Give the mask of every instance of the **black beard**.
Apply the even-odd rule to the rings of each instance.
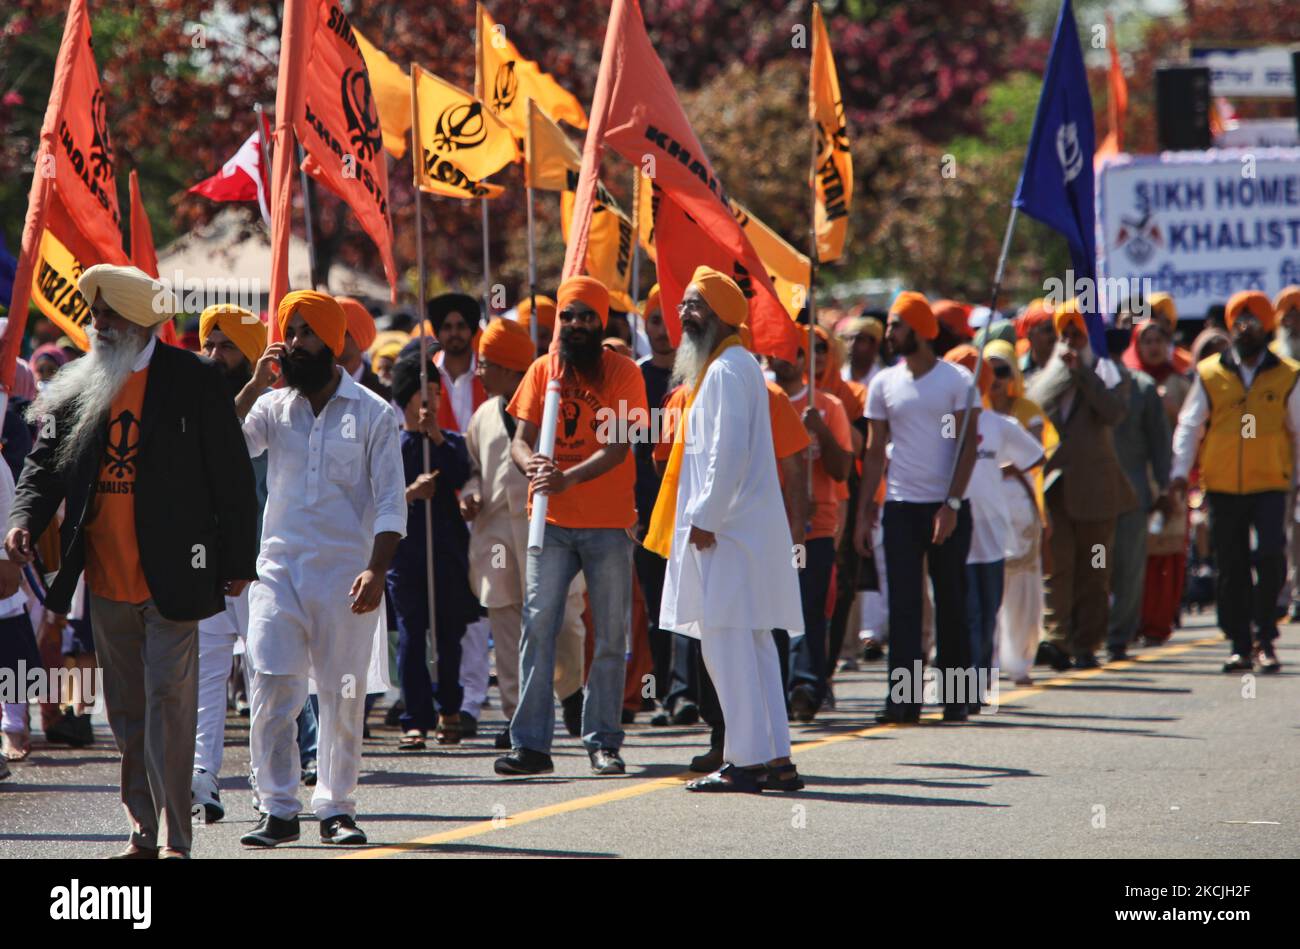
[[[313,357],[304,350],[299,350],[285,356],[281,361],[285,379],[289,385],[300,392],[307,394],[319,391],[330,382],[335,362],[333,352],[326,347]]]
[[[1233,346],[1241,360],[1252,360],[1264,349],[1265,345],[1264,341],[1248,336],[1242,336],[1234,341]]]
[[[598,377],[603,351],[601,339],[596,334],[566,326],[560,329],[560,355],[563,362],[574,369],[579,375],[592,379]],[[585,337],[585,341],[575,341],[575,332]]]
[[[897,348],[898,354],[904,356],[910,355],[916,352],[919,347],[918,339],[914,331],[909,333],[905,339]]]
[[[252,379],[252,373],[248,363],[245,359],[235,369],[222,367],[222,377],[232,401]]]

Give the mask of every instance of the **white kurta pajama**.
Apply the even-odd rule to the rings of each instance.
[[[786,709],[772,627],[802,633],[803,621],[797,570],[776,467],[764,376],[753,357],[741,347],[733,346],[722,352],[707,369],[687,418],[672,545],[666,571],[659,627],[700,639],[703,658],[716,687],[726,726],[724,759],[744,768],[789,755],[790,744]],[[688,542],[692,525],[715,534],[716,545],[702,552]]]
[[[359,771],[367,675],[377,624],[376,615],[351,613],[350,586],[368,564],[375,536],[386,531],[405,535],[407,505],[396,418],[386,403],[344,373],[336,392],[316,417],[307,399],[289,387],[263,394],[242,424],[250,455],[268,451],[268,487],[257,581],[251,588],[247,651],[254,672],[250,740],[253,770],[263,810],[286,820],[300,812],[296,719],[308,693],[308,677],[315,678],[320,702],[318,777],[311,804],[318,818],[356,814],[354,797]]]

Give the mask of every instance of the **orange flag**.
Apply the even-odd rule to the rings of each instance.
[[[843,103],[832,51],[819,4],[812,4],[812,49],[809,96],[809,116],[818,131],[818,153],[812,183],[816,193],[815,222],[818,258],[820,262],[833,262],[842,255],[847,230],[853,186],[852,165]]]
[[[133,169],[129,176],[130,206],[130,255],[131,263],[156,280],[159,276],[157,258],[151,226],[140,195],[137,171]],[[180,346],[173,320],[167,320],[162,326],[159,332],[160,339],[168,345]]]
[[[757,351],[793,360],[802,336],[789,318],[759,258],[731,212],[726,195],[682,109],[665,68],[649,42],[637,0],[613,0],[591,114],[573,220],[573,238],[567,246],[564,276],[581,273],[587,254],[589,231],[602,152],[608,146],[644,171],[674,204],[694,220],[702,236],[698,243],[717,245],[716,253],[742,267],[750,280],[750,323]],[[697,264],[705,263],[703,247],[674,243],[662,231],[663,208],[655,225],[663,313],[674,314],[683,286],[664,284],[663,271],[692,272]]]
[[[385,149],[397,160],[405,156],[407,149],[406,137],[411,125],[410,88],[407,72],[391,60],[384,52],[373,45],[354,27],[353,33],[363,54],[377,104]]]
[[[1128,98],[1127,85],[1119,58],[1114,32],[1114,24],[1111,15],[1107,12],[1106,19],[1110,63],[1108,73],[1108,111],[1109,131],[1099,145],[1095,153],[1094,162],[1096,168],[1105,157],[1120,154],[1123,150],[1123,127],[1127,110]]]
[[[458,87],[412,64],[411,68],[412,110],[412,128],[417,158],[414,164],[416,185],[426,192],[462,198],[495,198],[504,193],[503,187],[484,180],[517,158],[517,144],[508,127],[476,98]]]
[[[345,12],[332,0],[286,0],[281,42],[274,138],[275,142],[272,177],[272,272],[269,308],[272,313],[288,289],[288,247],[290,234],[292,174],[295,161],[294,137],[302,146],[306,155],[301,168],[347,203],[378,248],[395,303],[398,276],[393,256],[387,170],[380,119],[363,55]],[[271,320],[271,339],[279,339],[277,323]]]
[[[105,104],[93,53],[86,0],[72,0],[55,64],[54,79],[41,133],[9,311],[9,325],[0,355],[0,384],[7,391],[12,384],[15,364],[24,334],[35,269],[47,231],[83,266],[102,262],[124,264],[128,261],[121,245],[120,218],[114,171],[114,153],[107,126]]]

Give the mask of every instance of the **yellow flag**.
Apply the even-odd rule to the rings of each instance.
[[[426,192],[463,198],[496,197],[504,192],[504,188],[483,180],[514,160],[517,154],[516,142],[509,129],[472,95],[412,64],[411,71],[414,140],[418,143],[419,157],[414,163],[416,185]]]
[[[83,351],[90,349],[85,327],[90,318],[89,307],[76,285],[84,268],[67,247],[46,228],[40,242],[31,293],[32,303]]]
[[[601,281],[609,290],[612,309],[630,312],[637,310],[628,292],[631,270],[632,223],[598,183],[596,200],[593,206],[585,270],[587,274]],[[561,195],[561,217],[563,238],[568,242],[576,197],[573,189],[577,187],[578,172],[573,172],[570,188]]]
[[[524,59],[508,37],[505,27],[495,22],[480,3],[477,7],[477,24],[476,93],[520,140],[526,136],[528,124],[527,100],[534,100],[545,115],[557,121],[564,121],[579,129],[587,129],[587,117],[579,101],[532,61]]]
[[[410,81],[405,71],[390,59],[384,52],[372,44],[354,27],[353,34],[361,51],[369,75],[370,87],[375,99],[380,121],[384,147],[396,160],[405,156],[407,149],[406,135],[411,126]]]
[[[819,262],[831,262],[841,257],[846,236],[853,185],[851,158],[843,103],[831,48],[819,5],[814,2],[812,18],[812,59],[809,94],[809,117],[818,130],[818,154],[811,182],[816,192],[815,223]]]
[[[736,201],[729,199],[733,215],[741,226],[772,280],[778,296],[792,318],[798,315],[806,303],[811,270],[809,258],[798,251],[773,230]]]
[[[651,261],[657,261],[655,238],[655,214],[658,203],[658,195],[651,178],[639,170],[636,181],[636,194],[638,237],[641,246]]]
[[[525,170],[526,186],[549,191],[564,191],[569,187],[568,176],[570,172],[577,173],[581,167],[581,152],[557,124],[551,119],[530,99],[527,104],[529,122],[525,143]]]

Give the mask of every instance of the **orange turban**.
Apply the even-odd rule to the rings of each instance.
[[[553,329],[556,321],[556,302],[549,297],[539,295],[535,296],[539,326]],[[526,296],[517,306],[518,321],[525,330],[531,332],[531,321],[533,306],[533,300]]]
[[[1026,338],[1031,330],[1044,323],[1052,321],[1054,315],[1052,310],[1043,299],[1039,298],[1030,302],[1016,321],[1016,331],[1019,338]]]
[[[727,275],[706,265],[701,265],[696,268],[690,282],[698,291],[715,315],[724,323],[732,327],[737,327],[746,321],[748,314],[748,304],[743,292],[735,282]]]
[[[300,290],[287,293],[278,304],[277,319],[282,336],[290,320],[295,313],[299,314],[337,357],[342,353],[347,325],[347,318],[343,309],[336,299],[327,294],[311,290]]]
[[[373,318],[368,310],[360,301],[348,296],[340,296],[335,298],[343,309],[346,318],[347,326],[346,333],[350,335],[360,351],[364,353],[373,345],[377,332]]]
[[[657,282],[650,289],[642,308],[642,313],[643,317],[648,317],[652,311],[661,309],[660,291],[660,287]]]
[[[938,321],[925,295],[911,291],[904,291],[895,298],[889,312],[891,316],[896,315],[912,329],[918,337],[927,340],[934,340],[938,334]]]
[[[600,280],[587,276],[573,276],[566,279],[560,284],[557,294],[557,312],[562,310],[571,302],[581,302],[597,312],[602,325],[607,325],[610,301],[608,289]]]
[[[933,304],[932,310],[937,320],[960,338],[965,339],[971,339],[974,335],[969,326],[968,321],[972,308],[952,300],[940,300]]]
[[[529,333],[520,323],[503,318],[497,318],[489,321],[487,328],[482,331],[478,346],[478,351],[481,358],[506,369],[522,373],[528,370],[535,357],[535,350]]]
[[[1271,302],[1262,291],[1239,291],[1229,299],[1225,312],[1225,321],[1229,331],[1243,310],[1248,311],[1258,319],[1265,330],[1271,332],[1276,328],[1277,314]]]
[[[1172,296],[1167,293],[1157,292],[1151,294],[1148,299],[1148,303],[1152,316],[1160,318],[1165,324],[1171,335],[1176,328],[1178,319],[1176,306]]]
[[[1077,298],[1073,298],[1064,304],[1056,308],[1053,314],[1053,324],[1058,336],[1063,334],[1065,327],[1072,323],[1076,324],[1081,332],[1086,336],[1088,335],[1087,325],[1079,308]]]
[[[265,350],[267,343],[266,327],[255,314],[244,308],[231,304],[219,304],[208,307],[201,312],[199,323],[200,346],[204,346],[213,329],[218,329],[228,337],[248,360],[250,364],[256,364]]]
[[[945,361],[955,363],[964,367],[973,373],[979,358],[979,352],[972,346],[968,344],[961,344],[949,350],[944,356]],[[986,395],[991,387],[994,376],[992,367],[986,358],[981,364],[978,385],[981,396]]]
[[[1291,285],[1281,290],[1273,303],[1278,320],[1291,309],[1300,310],[1300,285]]]

